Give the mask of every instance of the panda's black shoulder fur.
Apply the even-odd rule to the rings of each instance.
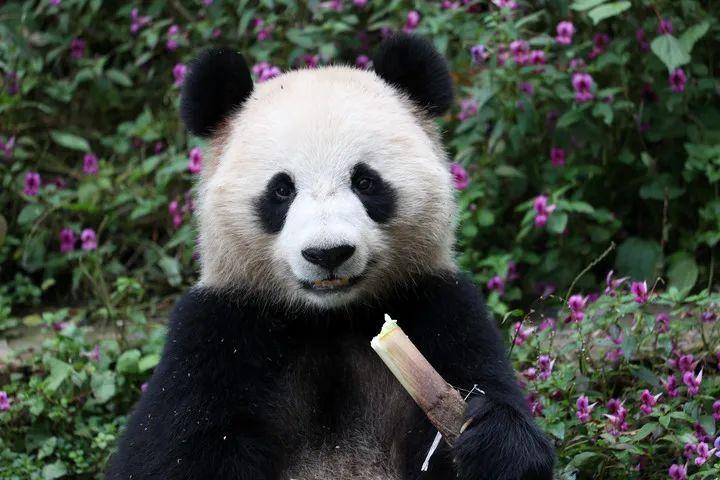
[[[430,41],[418,36],[402,33],[398,33],[383,41],[378,48],[373,59],[374,68],[377,74],[387,82],[405,92],[413,102],[433,116],[441,115],[447,111],[452,104],[453,96],[453,85],[447,62]]]
[[[451,384],[467,391],[475,384],[486,393],[470,401],[468,412],[475,420],[453,449],[441,448],[423,479],[500,480],[550,480],[554,458],[551,445],[535,425],[517,385],[497,328],[487,314],[481,296],[465,275],[447,274],[418,278],[379,303],[333,312],[316,312],[305,309],[288,310],[269,306],[249,294],[242,296],[194,287],[180,299],[171,315],[167,343],[160,362],[128,422],[107,470],[107,479],[232,479],[237,480],[280,479],[299,438],[331,438],[338,430],[349,427],[346,406],[357,404],[357,391],[370,385],[353,385],[354,379],[343,366],[341,345],[356,345],[376,361],[377,375],[388,373],[369,349],[370,338],[380,330],[384,312],[396,318],[418,348]],[[398,454],[400,478],[418,478],[418,468],[435,433],[427,418],[408,399],[413,425],[393,431],[395,447],[403,446]],[[292,370],[300,351],[317,357],[316,364],[304,362],[301,370]],[[327,423],[304,422],[297,412],[305,407]],[[296,381],[292,389],[279,380],[287,377],[288,367]],[[303,403],[302,396],[312,392],[313,403]],[[371,417],[385,413],[372,410]]]

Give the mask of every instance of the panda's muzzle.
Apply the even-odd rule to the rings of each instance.
[[[310,282],[304,281],[302,284],[303,288],[319,293],[326,293],[337,292],[349,289],[357,283],[362,277],[330,277],[330,278]]]

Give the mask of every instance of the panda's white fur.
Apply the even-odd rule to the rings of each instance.
[[[371,72],[341,66],[291,71],[257,86],[240,111],[230,117],[214,140],[211,156],[206,163],[198,191],[201,265],[201,285],[224,287],[238,285],[259,291],[274,301],[333,308],[359,298],[371,296],[401,282],[411,274],[454,269],[452,260],[455,224],[455,206],[447,161],[435,125],[400,92]],[[361,162],[380,172],[398,193],[397,210],[387,224],[381,225],[370,219],[358,197],[351,191],[350,176],[353,167]],[[357,285],[341,293],[319,294],[303,289],[300,283],[324,279],[326,272],[304,259],[300,252],[306,248],[327,248],[346,243],[356,246],[355,254],[336,271],[337,277],[363,277]],[[290,174],[298,191],[279,235],[266,234],[259,225],[253,199],[260,195],[271,177],[280,171]]]

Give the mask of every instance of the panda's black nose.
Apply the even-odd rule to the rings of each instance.
[[[355,251],[355,247],[351,245],[342,245],[326,249],[316,248],[310,248],[302,250],[302,256],[309,262],[322,267],[328,270],[334,270],[352,256]]]

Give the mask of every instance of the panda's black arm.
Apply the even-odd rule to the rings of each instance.
[[[485,393],[472,395],[468,401],[468,418],[472,418],[471,425],[457,441],[451,454],[456,465],[458,477],[463,480],[543,480],[552,478],[553,450],[545,435],[536,427],[507,356],[501,337],[475,285],[464,274],[448,274],[441,277],[428,277],[419,281],[392,314],[419,349],[446,380],[455,387],[468,391],[475,385]],[[427,437],[419,434],[418,454],[421,459],[427,450]],[[409,462],[418,465],[418,458],[409,458]],[[442,451],[435,463],[442,464]],[[426,478],[446,478],[441,476]]]
[[[132,414],[107,470],[108,480],[176,480],[214,479],[253,480],[273,479],[278,477],[277,445],[266,422],[266,405],[261,400],[272,384],[272,376],[279,357],[268,335],[268,326],[259,321],[256,310],[226,301],[222,295],[194,288],[178,302],[171,317],[166,347],[161,360]]]

